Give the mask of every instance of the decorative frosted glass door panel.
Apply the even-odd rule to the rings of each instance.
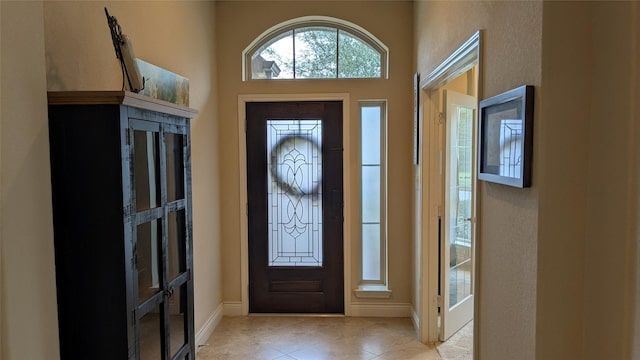
[[[269,266],[322,266],[322,154],[321,150],[322,124],[320,120],[267,120],[267,155],[269,240]]]
[[[297,102],[247,103],[247,203],[249,264],[249,312],[260,313],[342,313],[344,309],[343,246],[342,161],[342,102]]]

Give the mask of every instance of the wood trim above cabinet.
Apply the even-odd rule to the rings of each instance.
[[[139,94],[127,91],[50,91],[47,93],[49,105],[83,105],[112,104],[125,105],[187,118],[192,118],[199,114],[197,110]]]

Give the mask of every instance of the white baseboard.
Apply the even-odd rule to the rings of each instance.
[[[358,317],[412,317],[412,308],[410,303],[381,303],[377,304],[367,303],[351,303],[351,316]]]
[[[224,316],[242,316],[242,302],[236,301],[232,302],[225,302],[223,303],[224,309]]]
[[[202,345],[204,345],[222,319],[223,315],[223,304],[221,303],[207,320],[200,330],[196,332],[195,338],[196,348],[197,349]]]

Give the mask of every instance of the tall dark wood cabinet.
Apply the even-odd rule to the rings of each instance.
[[[196,114],[195,110],[124,91],[103,92],[49,92],[49,126],[56,272],[60,349],[62,359],[87,359],[100,360],[138,359],[142,360],[195,359],[193,300],[192,222],[191,202],[190,119]]]

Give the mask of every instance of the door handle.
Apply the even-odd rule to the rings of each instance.
[[[171,298],[173,295],[175,291],[175,288],[173,287],[168,288],[170,289],[165,290],[164,295],[169,298]]]

